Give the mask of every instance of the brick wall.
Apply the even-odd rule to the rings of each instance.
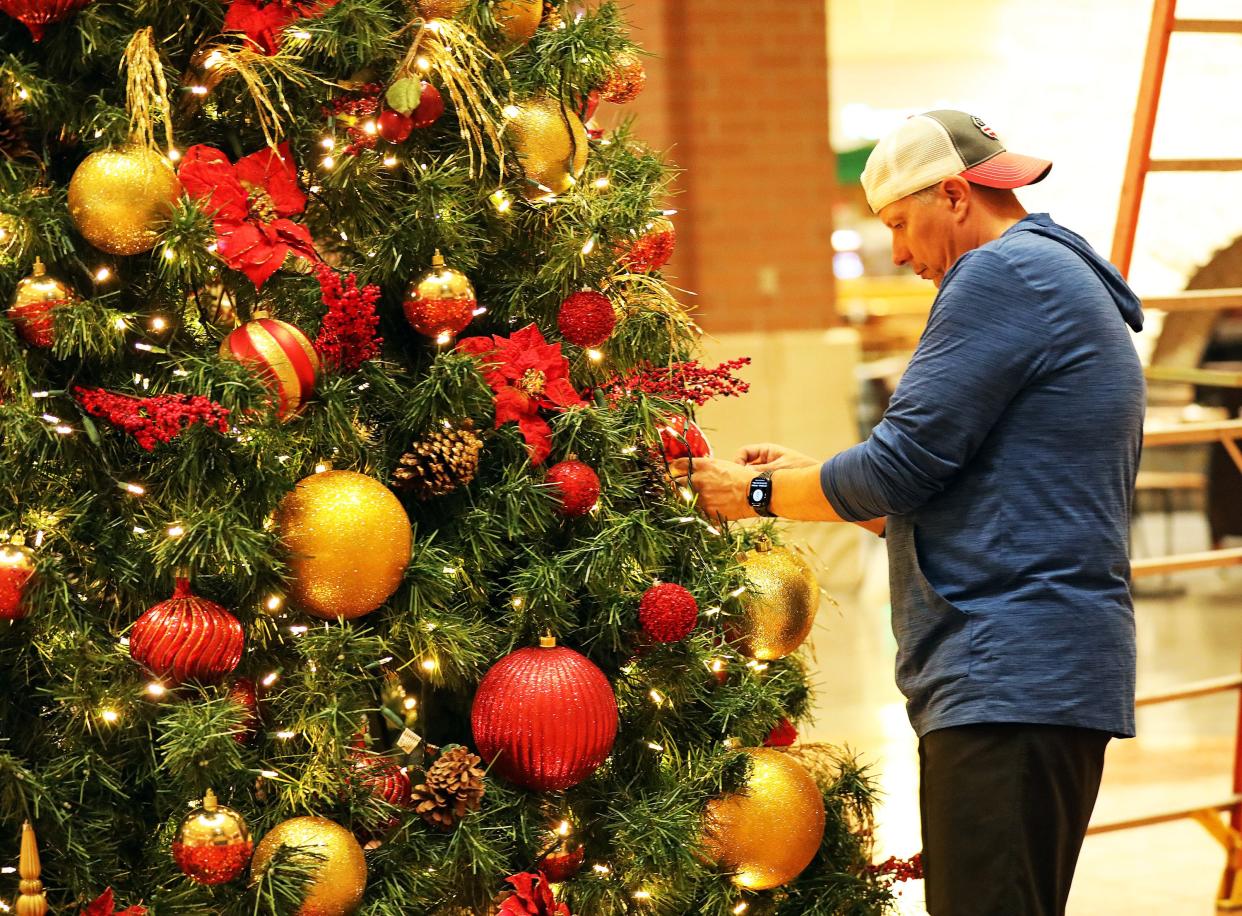
[[[601,121],[635,114],[638,135],[684,170],[669,206],[677,209],[678,250],[669,269],[674,283],[697,294],[688,298],[707,332],[821,328],[835,324],[830,238],[834,172],[829,140],[826,4],[817,0],[633,0],[626,9],[637,41],[659,56],[647,62],[649,81],[640,99],[621,109],[604,104]]]

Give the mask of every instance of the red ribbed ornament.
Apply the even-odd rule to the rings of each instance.
[[[192,594],[188,579],[178,577],[173,597],[152,607],[135,623],[130,636],[130,656],[160,677],[179,683],[190,679],[216,680],[232,672],[240,661],[244,644],[242,626],[231,613],[220,605]]]
[[[313,393],[320,370],[320,358],[309,340],[296,326],[261,315],[233,331],[222,341],[219,351],[222,358],[236,360],[250,366],[278,396],[278,415],[283,421],[294,417]]]
[[[669,415],[659,429],[662,452],[666,462],[688,457],[699,458],[712,456],[712,449],[701,429],[692,421],[681,415]]]
[[[571,457],[555,465],[548,471],[547,478],[548,483],[554,486],[561,499],[560,514],[570,517],[580,517],[589,513],[599,500],[601,489],[600,481],[595,471],[588,465]]]
[[[0,0],[0,10],[18,20],[27,26],[36,42],[42,41],[46,25],[60,22],[68,18],[76,11],[90,4],[93,0]]]
[[[370,757],[362,753],[353,757],[354,774],[350,778],[366,789],[371,795],[399,808],[408,809],[412,807],[412,784],[408,773],[391,759]],[[388,832],[400,823],[400,817],[394,814],[377,822],[373,819],[356,826],[355,833],[364,839],[370,839]]]
[[[586,779],[608,757],[617,733],[618,711],[612,687],[604,673],[585,657],[572,649],[557,646],[550,637],[539,647],[520,648],[495,664],[481,681],[472,706],[472,728],[478,752],[496,774],[520,786],[543,792],[564,790]]]
[[[581,291],[572,294],[564,300],[558,313],[558,326],[564,338],[569,342],[585,348],[599,346],[609,339],[616,325],[616,313],[611,301],[601,293],[593,291]]]

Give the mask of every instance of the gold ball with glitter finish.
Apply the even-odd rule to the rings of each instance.
[[[733,618],[727,622],[730,639],[736,642],[741,653],[753,659],[772,660],[785,657],[796,651],[810,633],[819,604],[820,594],[815,574],[804,560],[785,548],[775,546],[765,537],[761,537],[754,549],[743,556],[741,562],[750,584],[740,597],[744,612],[741,618]]]
[[[533,37],[540,25],[543,15],[543,0],[496,0],[493,6],[493,16],[503,35],[507,47],[517,47],[525,44]]]
[[[457,16],[467,5],[468,0],[415,0],[414,7],[418,14],[425,19],[451,19]]]
[[[252,870],[252,882],[262,875],[272,857],[282,845],[302,848],[325,857],[317,866],[318,874],[311,884],[303,904],[296,912],[296,916],[349,916],[357,910],[363,898],[367,877],[367,868],[363,850],[351,832],[330,820],[318,817],[299,817],[282,822],[267,833],[255,849]]]
[[[548,96],[529,99],[517,106],[518,111],[509,121],[506,127],[510,143],[520,162],[527,180],[523,187],[524,196],[535,199],[568,191],[585,167],[589,149],[586,131],[578,115],[566,106]]]
[[[742,791],[710,801],[706,812],[704,841],[709,854],[718,865],[734,873],[733,880],[738,886],[755,891],[778,887],[796,878],[814,858],[822,841],[825,825],[825,810],[821,793],[813,778],[799,762],[783,752],[765,747],[745,750],[753,759],[753,769]]]
[[[79,165],[70,182],[68,194],[69,211],[74,224],[90,244],[103,251],[119,255],[132,255],[148,251],[155,246],[159,234],[182,190],[173,166],[164,155],[144,147],[133,146],[95,152]]]
[[[292,578],[289,597],[295,607],[319,619],[359,618],[375,610],[387,600],[399,586],[409,560],[412,541],[411,522],[397,497],[376,479],[349,471],[325,471],[303,479],[281,502],[276,515],[281,538],[288,551]]]

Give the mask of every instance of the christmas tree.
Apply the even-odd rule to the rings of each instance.
[[[0,71],[0,294],[11,304],[0,326],[0,532],[0,862],[15,865],[26,820],[22,885],[0,886],[6,909],[61,912],[186,914],[669,913],[877,913],[889,906],[891,877],[869,865],[871,786],[859,763],[823,747],[781,750],[808,709],[808,674],[794,653],[810,628],[818,595],[806,564],[756,531],[716,526],[666,480],[664,460],[707,448],[692,411],[706,397],[740,392],[736,362],[712,371],[692,361],[696,329],[660,273],[675,240],[662,206],[671,170],[624,126],[604,133],[591,120],[595,105],[632,100],[646,76],[616,6],[518,0],[2,0]]]

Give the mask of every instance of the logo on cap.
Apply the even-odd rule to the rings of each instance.
[[[972,116],[971,120],[976,127],[986,136],[991,139],[999,142],[999,137],[982,119],[976,116]]]

